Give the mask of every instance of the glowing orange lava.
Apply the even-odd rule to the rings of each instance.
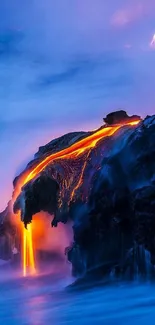
[[[80,155],[88,150],[88,157],[91,150],[100,140],[106,137],[111,136],[124,125],[135,126],[141,121],[139,120],[136,121],[123,123],[122,124],[105,127],[92,133],[92,134],[83,139],[76,142],[70,146],[66,148],[52,154],[46,157],[33,168],[29,171],[26,171],[20,178],[16,186],[15,190],[13,194],[13,199],[14,203],[20,193],[23,186],[29,182],[42,172],[47,166],[55,160],[62,159],[67,159],[74,158]],[[35,273],[35,269],[34,252],[32,238],[32,231],[30,223],[25,230],[24,227],[23,234],[23,275],[26,276],[28,267],[30,269],[30,273],[33,274]],[[73,197],[75,192],[79,187],[82,181],[83,175],[86,166],[85,162],[78,182],[71,194],[71,200]]]
[[[87,163],[87,160],[90,154],[91,150],[89,150],[87,155],[86,158],[86,159],[82,168],[81,175],[80,176],[77,184],[72,191],[70,198],[70,201],[72,201],[76,190],[81,186],[84,173]]]
[[[75,143],[68,147],[50,155],[45,158],[39,163],[30,171],[25,172],[21,177],[15,189],[13,196],[14,202],[16,199],[21,192],[21,188],[43,171],[49,164],[55,160],[62,159],[67,159],[74,158],[78,156],[87,150],[92,148],[95,147],[98,142],[102,139],[109,136],[112,136],[117,130],[126,125],[133,126],[137,125],[140,121],[141,120],[136,121],[123,123],[118,125],[111,126],[103,128],[97,131],[83,139]]]
[[[23,276],[26,276],[28,272],[32,275],[33,275],[36,273],[34,257],[34,253],[32,237],[32,231],[31,224],[28,224],[27,226],[27,230],[24,226],[23,229]]]

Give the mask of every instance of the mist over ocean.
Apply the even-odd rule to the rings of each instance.
[[[139,324],[143,325],[150,324],[154,324],[155,310],[155,286],[149,283],[138,283],[138,282],[126,284],[115,284],[98,288],[94,288],[87,290],[67,290],[67,286],[75,280],[71,278],[69,273],[62,274],[61,271],[43,274],[32,278],[24,278],[20,276],[19,272],[13,273],[11,277],[9,272],[1,271],[0,286],[0,323],[7,325],[60,325],[64,324],[79,325],[79,324],[86,325],[102,324],[109,325],[135,325]]]

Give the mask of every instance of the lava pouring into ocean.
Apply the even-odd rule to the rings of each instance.
[[[24,226],[23,233],[23,275],[26,276],[27,274],[27,269],[29,269],[30,274],[33,275],[36,273],[35,263],[34,258],[34,253],[32,237],[32,231],[31,224],[30,224],[28,225],[27,226],[27,230]]]
[[[125,122],[113,126],[103,127],[103,128],[93,132],[92,134],[83,139],[78,141],[66,148],[52,154],[44,158],[34,167],[30,170],[23,173],[19,179],[16,185],[13,195],[13,202],[15,202],[17,198],[20,194],[22,190],[22,187],[32,180],[37,176],[51,163],[56,160],[61,159],[68,159],[75,158],[85,152],[88,152],[87,158],[88,157],[91,149],[93,149],[100,140],[106,137],[112,136],[119,129],[124,126],[136,126],[141,120],[135,120],[137,121]],[[27,271],[31,269],[30,274],[35,274],[35,264],[33,243],[32,236],[32,231],[31,224],[28,224],[26,230],[23,226],[23,275],[26,276],[29,272]],[[76,189],[81,185],[83,173],[86,165],[86,161],[83,167],[81,176],[78,183],[71,193],[71,200],[73,197]]]

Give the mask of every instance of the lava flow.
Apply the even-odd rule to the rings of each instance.
[[[24,226],[23,233],[23,275],[26,276],[27,274],[27,268],[29,268],[29,271],[31,275],[35,274],[36,273],[34,257],[34,252],[32,238],[32,231],[31,224],[30,224],[28,225],[27,226],[27,230]]]
[[[49,164],[55,160],[62,159],[66,159],[75,158],[84,152],[88,151],[88,156],[91,149],[95,147],[98,142],[105,137],[112,136],[117,130],[126,125],[130,126],[134,126],[138,124],[140,120],[129,122],[125,122],[121,124],[105,127],[95,132],[83,139],[76,142],[70,146],[66,148],[52,154],[46,157],[33,168],[29,171],[24,172],[21,176],[17,184],[16,185],[15,190],[13,194],[13,201],[15,202],[21,191],[23,186],[32,180],[44,170]],[[25,276],[27,273],[27,268],[31,269],[31,273],[35,273],[35,267],[34,254],[32,238],[32,234],[31,225],[29,224],[26,230],[24,227],[23,234],[23,275]],[[78,183],[72,192],[71,197],[72,199],[76,189],[77,189],[82,181],[83,174],[86,163],[85,162],[82,172],[81,176]]]

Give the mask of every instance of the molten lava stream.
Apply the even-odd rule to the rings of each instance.
[[[20,194],[23,186],[25,185],[33,179],[40,173],[51,163],[55,160],[62,159],[67,159],[74,158],[80,155],[84,152],[93,148],[94,148],[99,141],[100,140],[106,137],[111,136],[118,130],[122,127],[126,125],[127,126],[135,126],[141,121],[140,120],[129,122],[128,122],[117,125],[106,127],[102,129],[96,131],[92,134],[74,143],[70,146],[57,152],[53,153],[46,157],[41,161],[33,168],[30,170],[22,174],[16,186],[13,195],[13,201],[15,202],[17,198]]]
[[[75,158],[88,150],[88,156],[91,149],[94,148],[99,141],[100,140],[106,137],[112,136],[113,134],[123,126],[136,126],[141,120],[136,120],[138,121],[127,122],[117,125],[106,127],[98,130],[93,133],[87,137],[74,143],[70,146],[57,152],[53,153],[48,156],[44,158],[33,168],[29,171],[25,172],[20,178],[18,183],[15,188],[13,195],[13,204],[17,198],[20,194],[23,186],[25,185],[33,179],[46,168],[49,164],[55,160],[60,159],[66,159]],[[23,275],[25,276],[29,273],[34,274],[36,273],[35,266],[34,254],[34,250],[32,238],[32,231],[31,224],[28,224],[27,229],[23,228]],[[71,194],[71,199],[73,199],[75,191],[80,187],[86,165],[85,161],[82,171],[81,176],[77,184]]]
[[[32,229],[31,224],[28,224],[27,226],[27,230],[24,226],[23,229],[23,276],[25,276],[29,274],[29,273],[32,275],[36,274],[35,262],[34,255],[34,251],[32,237]]]

